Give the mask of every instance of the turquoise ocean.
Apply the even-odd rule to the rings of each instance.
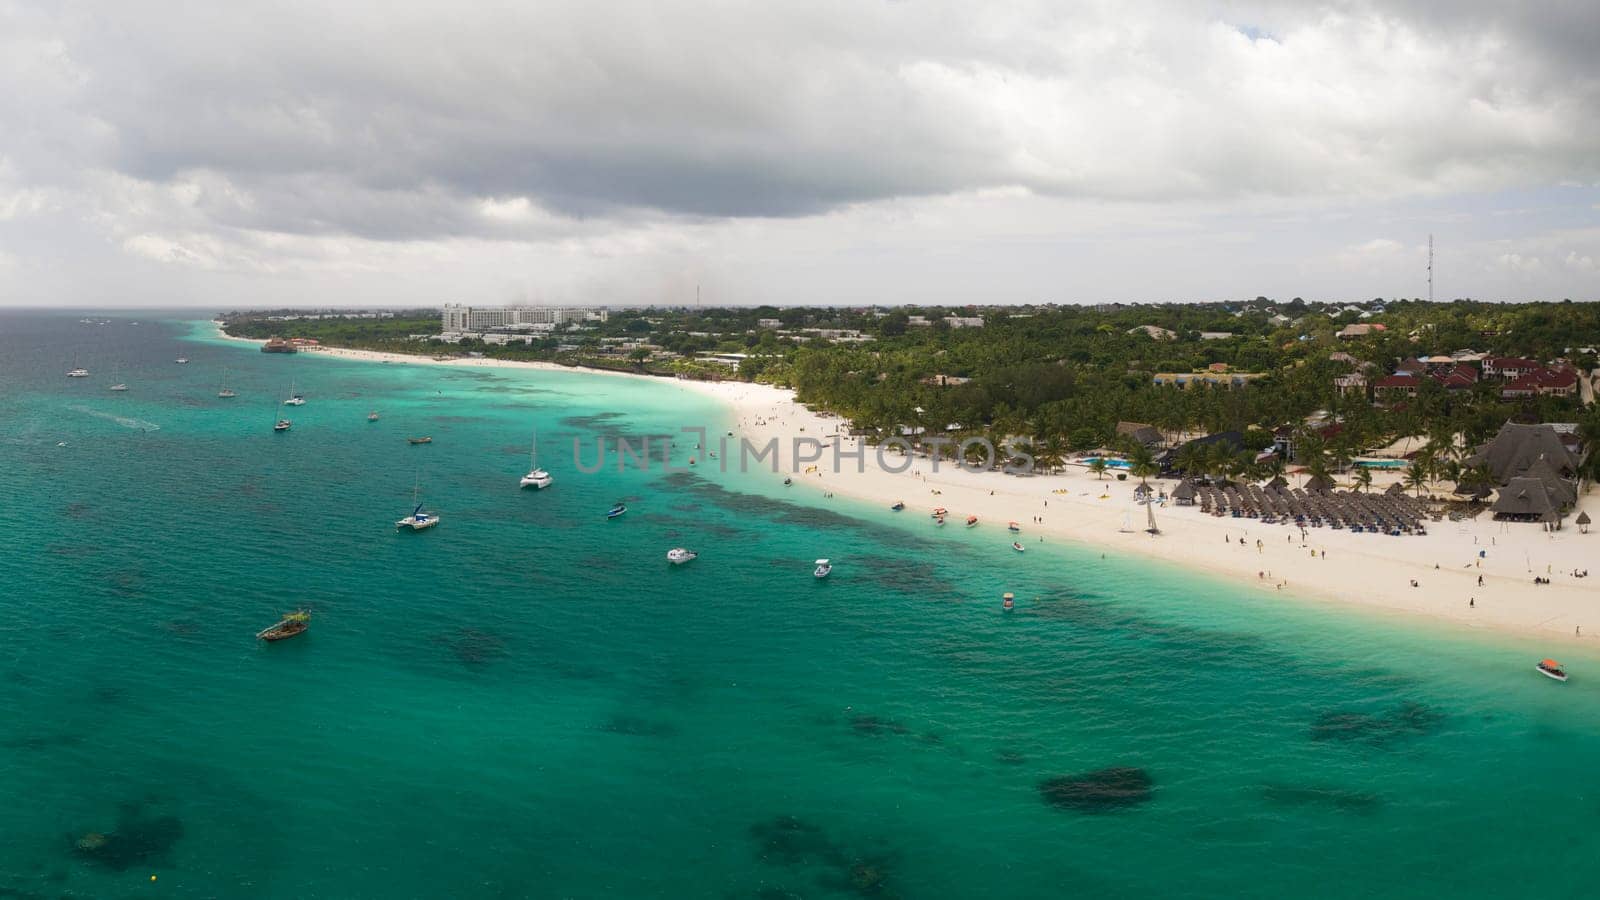
[[[730,428],[728,411],[671,383],[562,372],[457,369],[264,354],[178,317],[1,313],[0,327],[0,897],[231,898],[1369,896],[1572,896],[1594,887],[1600,851],[1600,657],[1235,589],[1174,567],[1077,546],[1033,545],[1019,557],[1000,528],[932,530],[926,517],[824,497],[769,472],[667,471],[578,472],[573,442],[593,461],[595,439]],[[252,635],[301,605],[315,612],[308,635],[268,646]],[[443,523],[425,534],[395,533],[417,487]],[[535,432],[551,489],[519,491]],[[1537,676],[1532,663],[1554,651],[1575,673],[1565,686]],[[284,435],[270,430],[291,384],[308,397]],[[671,568],[663,554],[679,544],[701,551],[697,562]],[[831,579],[811,577],[815,557],[836,561]],[[631,511],[612,522],[603,513],[620,498]],[[701,455],[680,435],[673,459]],[[218,399],[225,366],[237,399]]]

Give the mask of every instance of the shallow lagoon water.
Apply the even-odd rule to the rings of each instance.
[[[0,895],[114,897],[1057,897],[1074,894],[1374,896],[1442,892],[1464,897],[1578,890],[1600,852],[1600,663],[1558,686],[1531,671],[1543,648],[1235,590],[1177,569],[1073,546],[1034,545],[1020,558],[1000,529],[932,533],[925,518],[824,498],[769,473],[574,471],[574,441],[674,432],[684,424],[726,429],[726,412],[670,384],[572,373],[467,370],[268,355],[207,337],[209,327],[144,318],[81,326],[74,316],[0,315],[0,465],[5,472],[0,737]],[[252,634],[299,604],[316,613],[308,635],[269,647]],[[557,484],[542,493],[516,489],[534,429]],[[443,523],[427,534],[395,534],[416,483]],[[286,435],[270,431],[291,380],[309,398]],[[700,560],[671,568],[663,554],[678,544],[700,550]],[[809,574],[819,555],[838,566],[824,583]],[[239,398],[215,398],[224,364]],[[631,512],[608,523],[603,511],[620,498]],[[107,393],[112,363],[130,391]]]

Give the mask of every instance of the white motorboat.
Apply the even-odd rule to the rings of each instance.
[[[666,556],[669,562],[676,564],[684,564],[697,558],[698,554],[694,551],[683,548],[673,548],[667,552]]]
[[[831,572],[833,568],[829,559],[818,559],[815,564],[816,566],[813,573],[815,578],[820,579],[826,578]]]
[[[185,357],[180,357],[175,360],[176,364],[188,364],[190,360]]]
[[[1562,682],[1567,681],[1568,677],[1560,663],[1552,659],[1545,659],[1536,664],[1536,669],[1542,674],[1554,680]]]
[[[71,370],[67,373],[67,377],[77,378],[88,377],[90,373],[87,369],[79,367]]]

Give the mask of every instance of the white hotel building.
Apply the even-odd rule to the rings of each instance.
[[[609,316],[605,307],[557,307],[535,306],[479,307],[447,303],[442,310],[442,331],[445,336],[478,335],[495,332],[506,333],[519,333],[551,331],[562,324],[589,322],[605,322]]]

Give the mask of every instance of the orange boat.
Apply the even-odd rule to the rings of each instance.
[[[1560,663],[1552,659],[1545,658],[1536,665],[1536,669],[1542,674],[1548,677],[1561,682],[1567,681],[1568,677]]]

